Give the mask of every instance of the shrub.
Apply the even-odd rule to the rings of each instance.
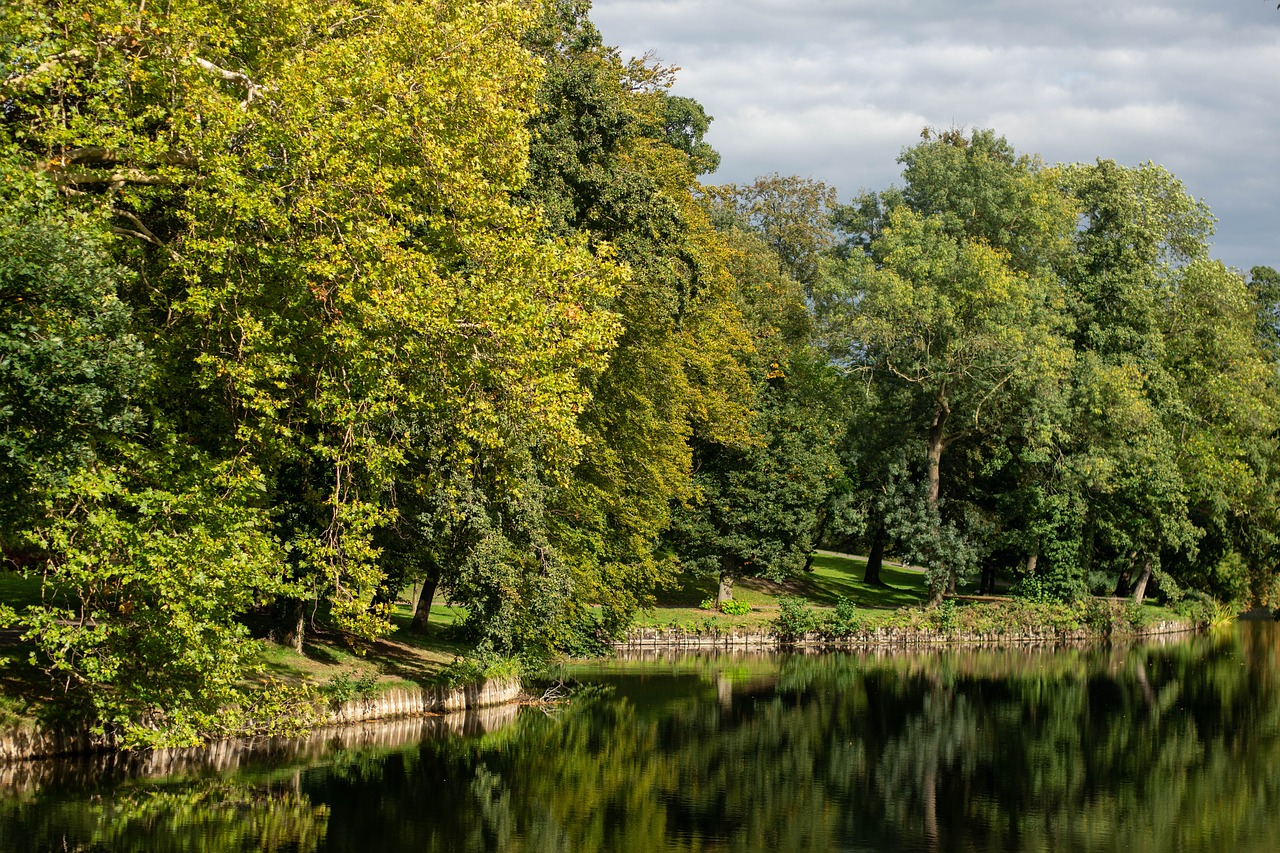
[[[779,608],[779,616],[771,623],[774,632],[782,642],[792,642],[815,629],[819,623],[815,611],[801,599],[790,597],[783,597],[778,600]]]
[[[439,672],[435,678],[436,682],[446,687],[460,687],[479,683],[489,679],[508,679],[518,677],[524,672],[520,659],[489,654],[476,657],[458,657]]]
[[[844,597],[840,597],[833,612],[829,613],[822,622],[821,631],[826,637],[847,637],[862,631],[865,627],[863,618],[857,611],[853,602]]]
[[[1133,601],[1128,601],[1125,607],[1125,616],[1130,626],[1134,629],[1140,629],[1149,625],[1152,617],[1150,613],[1144,606]]]
[[[319,687],[320,694],[327,699],[332,707],[336,708],[349,701],[356,699],[369,699],[375,692],[378,676],[376,672],[367,672],[361,675],[355,669],[349,673],[345,672],[334,675]]]
[[[1025,575],[1014,585],[1010,592],[1014,597],[1036,603],[1068,603],[1079,599],[1085,593],[1085,586],[1083,582],[1061,573]]]
[[[733,615],[744,615],[751,612],[751,606],[745,602],[735,599],[731,599],[721,603],[719,607],[720,611],[726,614]]]
[[[716,603],[714,598],[708,597],[699,604],[699,609],[710,611],[716,609]]]
[[[953,600],[946,600],[931,610],[929,614],[932,622],[937,629],[946,632],[952,631],[956,628],[959,616],[957,603]]]

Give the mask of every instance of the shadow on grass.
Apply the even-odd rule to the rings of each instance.
[[[859,607],[879,609],[895,609],[905,606],[918,606],[925,600],[926,594],[923,573],[886,565],[881,570],[882,587],[864,583],[865,561],[827,554],[817,554],[813,561],[813,571],[797,579],[798,594],[818,606],[834,606],[842,596]]]
[[[37,575],[24,576],[10,571],[0,570],[0,601],[20,612],[31,606],[37,606],[41,604],[41,578]]]
[[[655,596],[659,606],[697,608],[704,600],[715,597],[718,591],[718,579],[708,576],[682,574],[677,579],[677,585],[660,591]]]
[[[834,607],[840,598],[846,598],[860,608],[893,610],[905,606],[920,606],[926,598],[923,572],[884,565],[881,572],[882,586],[863,583],[866,560],[824,552],[815,554],[812,564],[812,571],[800,573],[780,583],[760,578],[742,578],[735,586],[735,597],[740,597],[759,609],[776,607],[778,598],[786,596],[800,597],[815,606]],[[658,610],[697,608],[702,601],[716,595],[718,583],[716,577],[683,575],[675,588],[660,592],[657,596]]]

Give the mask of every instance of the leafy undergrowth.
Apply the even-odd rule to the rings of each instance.
[[[801,599],[784,599],[771,627],[781,638],[792,640],[807,634],[816,633],[830,639],[853,637],[883,628],[906,631],[935,632],[950,636],[974,636],[991,637],[1052,634],[1084,631],[1099,637],[1134,634],[1162,621],[1192,621],[1166,609],[1124,601],[1091,598],[1073,602],[1036,602],[1014,599],[997,602],[961,602],[949,599],[933,609],[903,608],[889,613],[861,610],[845,599],[832,609],[812,608]]]

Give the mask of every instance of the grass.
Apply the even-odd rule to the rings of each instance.
[[[322,683],[344,678],[372,678],[377,690],[413,685],[437,684],[446,668],[471,650],[470,645],[458,638],[453,628],[461,618],[462,610],[445,605],[433,604],[428,629],[425,634],[410,633],[412,611],[409,603],[398,602],[392,614],[393,633],[375,641],[353,642],[337,632],[318,627],[307,634],[302,655],[284,646],[265,644],[264,662],[267,676],[292,684],[307,682]]]
[[[885,564],[881,572],[882,586],[864,584],[865,559],[823,551],[816,554],[810,571],[781,583],[759,578],[743,578],[734,584],[734,598],[752,606],[752,612],[742,615],[731,615],[700,609],[700,603],[716,596],[718,581],[711,577],[685,576],[678,587],[659,595],[656,608],[637,614],[635,626],[642,628],[678,628],[689,631],[748,629],[766,629],[777,615],[779,599],[785,597],[803,598],[818,609],[833,608],[840,598],[848,599],[874,619],[876,612],[886,614],[905,606],[920,606],[927,596],[923,572]]]
[[[41,578],[37,575],[24,575],[9,571],[0,570],[0,602],[9,606],[20,612],[31,606],[41,604]]]
[[[716,596],[718,580],[710,577],[685,576],[679,586],[659,596],[657,606],[636,616],[635,627],[681,630],[692,633],[766,630],[779,615],[779,598],[788,597],[801,599],[820,616],[831,611],[842,597],[855,604],[861,624],[868,629],[903,622],[898,609],[922,607],[927,599],[924,571],[886,564],[881,569],[881,586],[863,582],[866,565],[864,558],[819,550],[812,561],[812,570],[781,583],[755,578],[740,579],[734,585],[734,598],[752,606],[751,613],[738,616],[702,609],[697,605]],[[1178,621],[1182,618],[1172,610],[1148,603],[1144,605],[1147,622]],[[976,618],[982,607],[969,613]],[[960,593],[975,592],[962,586]],[[958,602],[960,609],[968,606]]]

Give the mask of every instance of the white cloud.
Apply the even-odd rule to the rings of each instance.
[[[716,181],[745,181],[773,171],[825,179],[847,198],[863,188],[880,188],[897,179],[896,157],[903,147],[914,143],[922,126],[993,127],[1021,151],[1040,153],[1048,161],[1091,161],[1100,156],[1131,164],[1152,160],[1169,168],[1220,217],[1216,254],[1235,266],[1280,265],[1280,145],[1280,113],[1273,107],[1280,87],[1280,13],[1272,3],[1226,2],[1209,7],[1193,0],[1119,3],[1103,0],[1045,4],[1018,0],[980,0],[970,3],[912,0],[597,0],[592,15],[608,43],[619,45],[627,56],[653,50],[664,62],[682,66],[677,92],[699,99],[715,119],[708,139],[724,156]]]

